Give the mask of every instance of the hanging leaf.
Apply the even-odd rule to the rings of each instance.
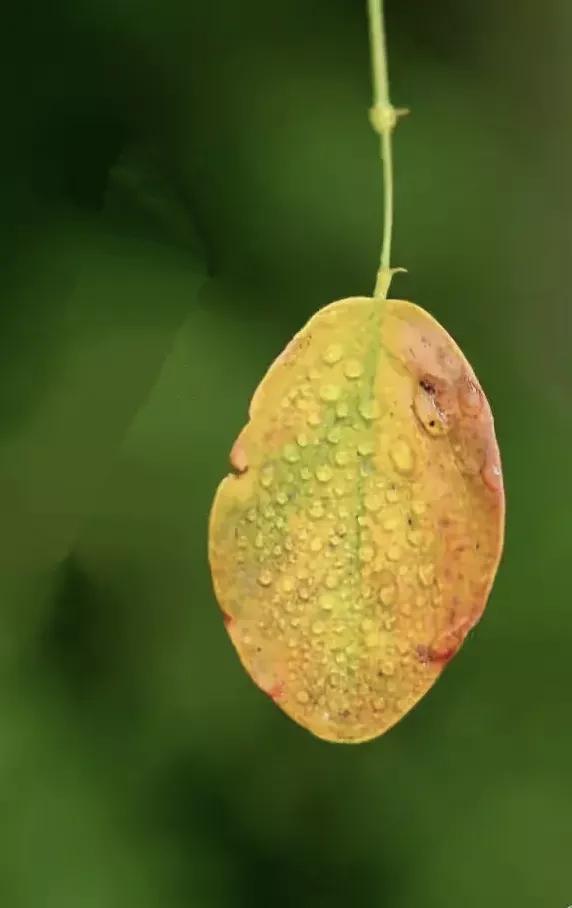
[[[427,312],[405,301],[353,298],[333,303],[317,313],[279,356],[257,388],[250,407],[250,419],[231,451],[232,473],[220,483],[210,517],[210,558],[215,589],[231,638],[249,675],[286,713],[317,736],[333,741],[358,742],[376,737],[398,721],[429,689],[483,612],[501,555],[504,525],[504,499],[499,456],[489,405],[469,364],[445,330]]]

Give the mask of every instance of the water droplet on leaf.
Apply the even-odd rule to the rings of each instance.
[[[323,359],[325,363],[331,365],[335,364],[341,360],[343,355],[343,349],[341,345],[337,344],[329,344],[326,348],[323,354]]]
[[[359,360],[355,359],[350,359],[345,362],[344,368],[344,373],[348,379],[356,379],[360,377],[363,373],[363,367]]]
[[[332,384],[327,384],[322,386],[320,390],[319,395],[322,400],[326,402],[333,402],[339,399],[341,391],[340,387],[336,385]]]
[[[300,458],[300,454],[295,444],[287,444],[284,448],[283,453],[283,459],[289,463],[296,463]]]
[[[376,400],[370,399],[361,401],[358,408],[360,415],[367,421],[371,421],[377,418],[380,410],[379,405]]]
[[[398,472],[406,475],[411,473],[414,468],[414,454],[408,442],[401,438],[394,441],[390,448],[390,456],[393,463]]]
[[[328,464],[317,466],[315,473],[317,479],[322,483],[326,483],[330,481],[333,475],[332,469]]]
[[[260,474],[260,483],[264,488],[268,488],[272,485],[274,472],[272,467],[269,466],[263,469]]]

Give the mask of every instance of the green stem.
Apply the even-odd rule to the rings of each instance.
[[[383,8],[383,0],[368,0],[368,6],[373,82],[373,106],[370,112],[370,118],[373,128],[380,136],[380,153],[382,164],[383,190],[383,237],[378,274],[374,293],[375,297],[386,297],[393,272],[390,265],[393,224],[394,193],[393,182],[392,136],[398,117],[403,112],[395,110],[389,98],[389,88],[385,31]]]

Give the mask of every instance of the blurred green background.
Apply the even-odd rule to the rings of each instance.
[[[415,300],[437,316],[468,354],[494,406],[504,460],[509,508],[506,554],[486,615],[440,683],[400,725],[378,741],[353,748],[316,741],[277,711],[240,669],[213,600],[206,557],[208,507],[262,371],[314,311],[334,298],[371,292],[377,262],[380,218],[377,143],[366,121],[371,87],[363,0],[212,1],[23,0],[6,8],[1,36],[0,373],[0,906],[10,908],[258,908],[505,906],[563,908],[572,902],[571,547],[571,322],[569,298],[572,209],[572,4],[567,0],[387,0],[393,100],[413,109],[396,134],[397,217],[394,262],[410,270],[395,280],[394,294]]]

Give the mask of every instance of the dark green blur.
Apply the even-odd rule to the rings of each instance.
[[[564,908],[572,902],[571,446],[572,4],[567,0],[387,0],[393,101],[413,111],[399,126],[395,142],[397,210],[393,262],[410,270],[394,281],[393,294],[414,300],[438,317],[469,356],[493,405],[504,461],[508,503],[507,551],[484,619],[433,691],[397,728],[376,742],[351,748],[320,743],[290,722],[254,687],[237,662],[213,599],[206,557],[208,507],[262,371],[315,310],[335,298],[372,292],[379,247],[380,190],[376,140],[366,121],[370,90],[365,0],[74,0],[23,0],[3,12],[0,62],[0,908],[470,908]]]

